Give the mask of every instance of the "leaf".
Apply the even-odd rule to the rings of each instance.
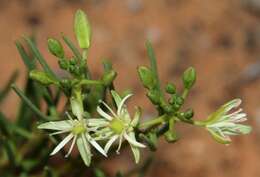
[[[9,140],[1,140],[4,148],[6,152],[10,163],[12,167],[16,167],[16,158],[15,149],[15,145]]]
[[[100,169],[99,168],[95,168],[94,171],[95,177],[106,177],[105,173]]]
[[[62,37],[64,41],[71,50],[75,56],[78,62],[80,62],[82,59],[81,53],[79,51],[76,47],[68,37],[64,35],[62,35]]]
[[[15,71],[11,76],[7,83],[4,87],[0,92],[0,103],[2,102],[9,92],[11,88],[11,84],[17,79],[18,75],[18,71]]]
[[[156,87],[159,92],[160,90],[160,93],[162,93],[160,87],[160,83],[158,73],[157,64],[156,57],[154,51],[152,47],[152,45],[150,41],[147,41],[146,43],[147,53],[148,51],[148,56],[150,60],[151,71],[153,72],[154,77],[156,81]]]
[[[35,114],[44,120],[49,120],[50,118],[44,114],[31,102],[21,90],[17,87],[15,86],[17,85],[12,85],[12,88],[22,100]]]
[[[29,71],[35,69],[36,67],[35,63],[34,62],[26,52],[22,45],[19,41],[16,41],[16,47],[25,65]]]
[[[0,130],[1,134],[5,135],[5,136],[9,137],[11,133],[11,129],[10,126],[11,124],[6,118],[2,112],[0,112]]]
[[[23,39],[25,39],[31,50],[35,57],[39,62],[43,68],[45,72],[52,76],[54,78],[58,80],[58,79],[54,72],[52,71],[47,63],[40,52],[39,51],[35,44],[34,43],[30,38],[26,37]]]

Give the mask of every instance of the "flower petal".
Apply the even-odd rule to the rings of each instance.
[[[72,124],[73,122],[70,120],[64,120],[62,121],[52,121],[40,124],[38,127],[39,129],[43,129],[58,130],[68,130],[72,128],[73,127]]]
[[[90,126],[105,127],[110,123],[108,121],[101,118],[90,118],[92,119],[87,119],[86,121],[89,127]]]
[[[55,148],[51,153],[50,155],[54,155],[55,154],[61,149],[73,138],[73,134],[71,133],[63,139]]]
[[[91,143],[93,147],[94,146],[100,153],[106,157],[107,157],[107,155],[105,151],[103,149],[90,135],[86,133],[85,135],[87,138],[87,139],[90,143],[90,145]]]
[[[215,140],[216,141],[219,143],[224,144],[230,144],[231,142],[230,138],[228,136],[224,136],[219,133],[215,132],[215,131],[208,128],[208,130],[210,133],[210,134]]]
[[[66,159],[71,153],[76,141],[77,137],[78,136],[74,136],[70,147],[68,152],[65,156]]]
[[[138,125],[141,115],[141,108],[139,107],[137,107],[136,110],[134,117],[131,123],[132,126],[135,127]]]
[[[134,146],[142,148],[145,148],[146,146],[138,142],[137,142],[135,138],[132,137],[134,136],[130,137],[127,133],[124,133],[124,137],[128,142]]]
[[[115,117],[117,116],[113,110],[109,107],[110,106],[105,103],[106,102],[101,101],[102,104],[109,110],[111,114]]]
[[[104,149],[106,153],[108,152],[111,146],[119,136],[120,135],[115,135],[113,136],[112,136],[106,144]]]
[[[113,119],[112,117],[101,109],[99,105],[97,108],[97,112],[104,118],[105,118],[110,121]]]
[[[133,95],[134,94],[129,94],[123,98],[119,105],[117,109],[117,115],[120,115],[125,102],[126,102],[127,99]]]
[[[85,165],[89,166],[91,162],[91,153],[89,144],[86,140],[86,136],[85,138],[84,134],[83,134],[79,135],[79,136],[76,141],[78,149],[80,153],[81,157],[83,160],[85,164]]]
[[[116,104],[117,108],[119,107],[120,103],[122,100],[122,99],[118,93],[116,91],[112,90],[111,89],[111,93]]]
[[[131,149],[133,153],[135,161],[135,163],[139,163],[140,159],[140,152],[139,148],[130,144]],[[131,138],[135,140],[135,136],[133,132],[130,132],[129,135]]]

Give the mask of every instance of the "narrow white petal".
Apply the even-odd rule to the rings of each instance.
[[[90,118],[92,119],[87,119],[86,121],[88,125],[89,126],[93,126],[104,127],[108,125],[110,123],[108,121],[101,118]]]
[[[112,115],[116,117],[116,114],[115,113],[105,102],[101,101],[102,104],[109,110]]]
[[[119,151],[120,151],[123,139],[123,137],[122,133],[119,137],[119,143],[118,147],[116,151],[117,154],[121,154],[120,153]]]
[[[117,114],[120,115],[121,113],[122,108],[124,105],[124,104],[128,98],[132,96],[134,94],[129,94],[123,98],[118,107]]]
[[[73,134],[71,133],[63,139],[55,148],[50,155],[54,155],[55,154],[61,149],[73,138]]]
[[[66,133],[70,131],[70,129],[68,130],[63,130],[52,133],[49,135],[51,136],[59,134]]]
[[[117,108],[118,108],[120,103],[122,100],[120,96],[116,91],[112,90],[111,89],[111,93],[116,104]]]
[[[112,117],[101,109],[99,105],[97,108],[97,112],[103,117],[110,121],[113,119]]]
[[[44,129],[57,130],[66,130],[72,128],[72,121],[68,120],[64,120],[62,121],[52,121],[41,124],[37,127],[40,129]]]
[[[80,134],[76,141],[78,149],[80,153],[81,157],[83,160],[85,164],[85,165],[89,166],[91,162],[91,154],[90,147],[84,135],[85,134],[81,134],[81,136]]]
[[[135,161],[135,163],[138,163],[140,160],[140,151],[138,147],[134,146],[131,144],[130,145],[131,149],[133,153]],[[129,135],[132,139],[136,140],[135,137],[135,136],[134,132],[130,132]]]
[[[134,139],[130,137],[127,133],[124,133],[124,138],[131,144],[137,147],[143,148],[147,147],[146,146],[138,142]]]
[[[90,135],[86,133],[85,135],[87,138],[87,139],[90,143],[91,144],[103,155],[106,157],[107,157],[107,155],[105,151],[103,149]]]
[[[108,152],[111,146],[119,136],[117,135],[113,135],[115,136],[112,136],[106,144],[104,149],[106,153]]]
[[[67,158],[71,153],[76,141],[77,137],[78,136],[74,136],[69,150],[67,154],[66,153],[65,158]]]

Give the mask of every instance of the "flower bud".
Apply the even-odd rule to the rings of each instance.
[[[178,137],[176,133],[172,131],[168,130],[170,131],[168,131],[165,133],[164,134],[165,140],[170,143],[173,143],[177,141],[178,139]]]
[[[187,89],[191,89],[191,88],[194,84],[196,80],[196,72],[194,68],[193,67],[189,67],[183,74],[182,78],[183,80],[184,87]]]
[[[164,133],[164,136],[167,142],[172,143],[176,142],[178,139],[177,133],[176,133],[174,125],[175,125],[175,121],[174,119],[170,119],[169,122],[169,127],[168,131]]]
[[[167,84],[165,89],[167,93],[171,94],[175,94],[176,92],[176,88],[174,84],[170,83]]]
[[[153,75],[152,71],[148,68],[144,66],[142,66],[138,68],[138,72],[140,79],[143,84],[145,88],[149,89],[153,89],[155,86],[156,82]]]
[[[48,41],[48,48],[51,53],[55,56],[59,58],[64,58],[64,51],[62,46],[60,42],[57,40],[53,38],[49,38]]]
[[[159,104],[160,102],[160,93],[156,90],[150,90],[147,94],[147,96],[153,104]]]
[[[57,84],[58,82],[48,74],[44,72],[36,70],[32,70],[31,72],[30,70],[29,77],[32,79],[44,85]]]
[[[110,70],[110,71],[104,74],[102,78],[102,80],[105,86],[107,86],[111,85],[114,79],[116,78],[117,74],[114,70]]]
[[[80,47],[80,48],[84,49],[88,49],[90,46],[91,34],[91,30],[90,25],[87,18],[86,14],[81,10],[78,10],[75,15],[74,24],[74,32],[75,34]]]
[[[58,63],[61,69],[68,70],[70,65],[68,60],[64,59],[59,59]]]
[[[149,147],[151,151],[156,151],[157,147],[158,138],[155,132],[152,131],[150,132],[146,135],[142,134],[142,133],[139,135],[140,139],[141,139],[146,142],[146,143]]]
[[[194,113],[193,109],[189,109],[184,113],[184,117],[187,119],[191,119],[194,115]]]

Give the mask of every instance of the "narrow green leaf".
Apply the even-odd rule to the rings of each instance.
[[[7,83],[4,87],[0,92],[0,103],[2,102],[9,92],[11,88],[11,84],[17,79],[18,75],[18,71],[15,71],[11,76]]]
[[[95,177],[106,177],[105,173],[100,169],[99,168],[95,168],[94,171]]]
[[[15,148],[14,144],[9,140],[5,139],[7,140],[1,140],[4,148],[6,152],[10,163],[12,167],[16,167],[16,161]]]
[[[29,132],[21,127],[20,127],[16,125],[13,125],[11,126],[12,132],[25,138],[28,139],[32,138],[32,136],[33,136],[31,132]]]
[[[11,132],[10,128],[10,124],[9,122],[2,112],[0,112],[0,130],[1,134],[2,134],[8,137],[9,135],[10,137]]]
[[[63,35],[62,36],[62,37],[64,41],[71,50],[75,56],[79,63],[82,59],[82,58],[81,54],[77,48],[67,36]]]
[[[157,89],[161,92],[160,87],[160,82],[158,74],[157,63],[156,58],[152,45],[150,41],[147,41],[146,43],[147,53],[148,51],[148,56],[150,60],[151,69],[153,73],[156,80],[156,85]]]
[[[23,102],[27,104],[27,105],[36,115],[45,120],[50,120],[50,118],[44,114],[29,100],[26,96],[16,85],[12,85],[12,88],[22,100]]]
[[[34,61],[35,60],[32,60],[28,54],[26,52],[22,45],[19,41],[16,41],[16,47],[25,65],[29,71],[36,68]]]
[[[29,46],[35,57],[39,62],[43,68],[46,73],[50,74],[53,78],[58,79],[54,72],[52,71],[47,63],[40,52],[39,51],[35,44],[34,43],[30,38],[26,37],[25,38],[25,39]]]

